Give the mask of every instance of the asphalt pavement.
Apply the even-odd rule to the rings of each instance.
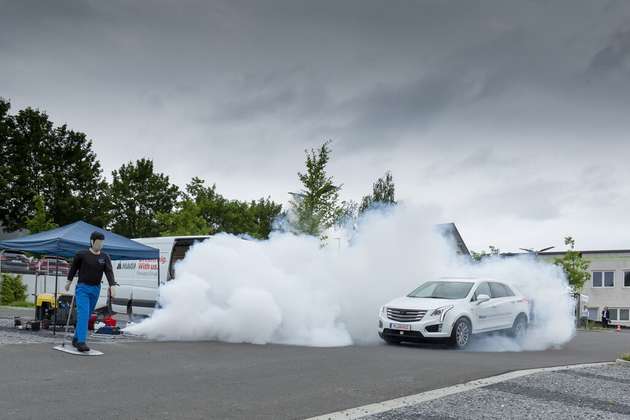
[[[630,334],[609,332],[581,332],[565,348],[540,352],[501,353],[457,351],[430,346],[356,346],[337,348],[312,348],[295,346],[234,344],[211,342],[134,342],[99,343],[98,349],[105,352],[105,356],[93,357],[73,356],[52,350],[50,344],[0,345],[0,413],[11,419],[47,418],[138,419],[264,419],[305,418],[443,387],[519,369],[614,360],[619,354],[630,350]]]

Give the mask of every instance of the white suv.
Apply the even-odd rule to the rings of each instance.
[[[378,335],[389,344],[397,344],[403,341],[445,340],[457,348],[463,348],[467,346],[473,334],[485,333],[495,331],[505,331],[518,338],[522,338],[527,329],[529,308],[528,300],[513,288],[504,283],[489,279],[465,278],[443,278],[438,280],[425,282],[405,297],[395,299],[380,308]]]

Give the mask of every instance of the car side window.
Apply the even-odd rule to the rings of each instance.
[[[479,285],[475,292],[473,297],[473,301],[476,301],[478,296],[484,294],[488,295],[488,296],[492,297],[490,289],[488,283],[484,282]]]
[[[491,297],[494,298],[499,298],[508,296],[508,294],[503,284],[493,282],[491,283],[490,284],[490,288],[492,293]]]
[[[503,285],[505,289],[507,294],[505,295],[510,297],[512,296],[515,296],[515,294],[511,288],[508,285],[504,284]]]

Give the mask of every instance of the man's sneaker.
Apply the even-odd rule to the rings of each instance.
[[[77,350],[81,352],[86,352],[90,351],[89,347],[84,343],[80,342],[81,343],[77,343],[76,346]]]

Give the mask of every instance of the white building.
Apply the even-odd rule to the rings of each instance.
[[[600,251],[581,251],[582,255],[590,264],[588,269],[591,273],[591,279],[585,283],[582,293],[590,298],[586,306],[589,312],[589,319],[600,321],[604,306],[608,306],[610,313],[610,324],[630,327],[630,250],[602,250]],[[544,252],[538,256],[551,263],[556,258],[564,256],[564,252]]]

